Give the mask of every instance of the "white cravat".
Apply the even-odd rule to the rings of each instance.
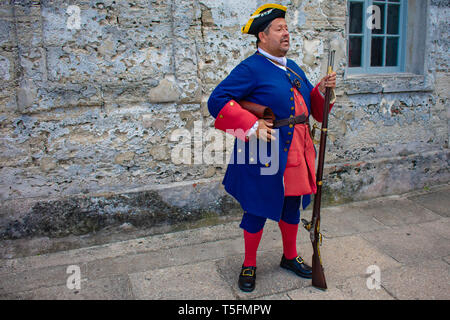
[[[286,71],[285,65],[286,66],[287,64],[287,59],[284,55],[284,57],[277,57],[270,54],[260,48],[258,48],[258,51],[263,55],[272,60],[273,60],[280,64],[278,64],[271,62],[278,67]],[[283,66],[280,66],[281,65]]]

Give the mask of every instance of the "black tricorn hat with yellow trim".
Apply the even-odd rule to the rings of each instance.
[[[258,36],[258,33],[264,30],[269,24],[273,20],[277,18],[284,18],[286,13],[287,7],[277,4],[265,4],[258,8],[251,16],[249,20],[246,25],[241,28],[242,33],[246,34],[250,34]]]

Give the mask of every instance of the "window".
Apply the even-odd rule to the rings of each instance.
[[[403,72],[405,68],[405,45],[407,18],[407,0],[349,0],[348,3],[348,67],[347,72],[351,74]]]

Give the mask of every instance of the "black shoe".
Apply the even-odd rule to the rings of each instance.
[[[299,256],[295,258],[289,260],[285,258],[284,253],[283,255],[280,264],[281,267],[292,271],[298,275],[299,276],[304,278],[311,279],[312,277],[312,268],[304,263],[303,259]]]
[[[242,266],[242,269],[239,278],[238,284],[240,289],[245,292],[249,292],[253,291],[255,287],[256,273],[256,267],[250,266],[251,267],[246,267]]]

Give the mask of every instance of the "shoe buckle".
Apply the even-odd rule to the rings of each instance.
[[[249,276],[253,277],[254,275],[254,270],[250,269],[251,268],[247,268],[243,270],[242,271],[241,275],[244,276]],[[250,271],[250,274],[246,273],[246,271]]]
[[[296,260],[299,264],[303,264],[304,263],[304,259],[303,261],[302,257],[298,256],[297,258],[296,256]]]

